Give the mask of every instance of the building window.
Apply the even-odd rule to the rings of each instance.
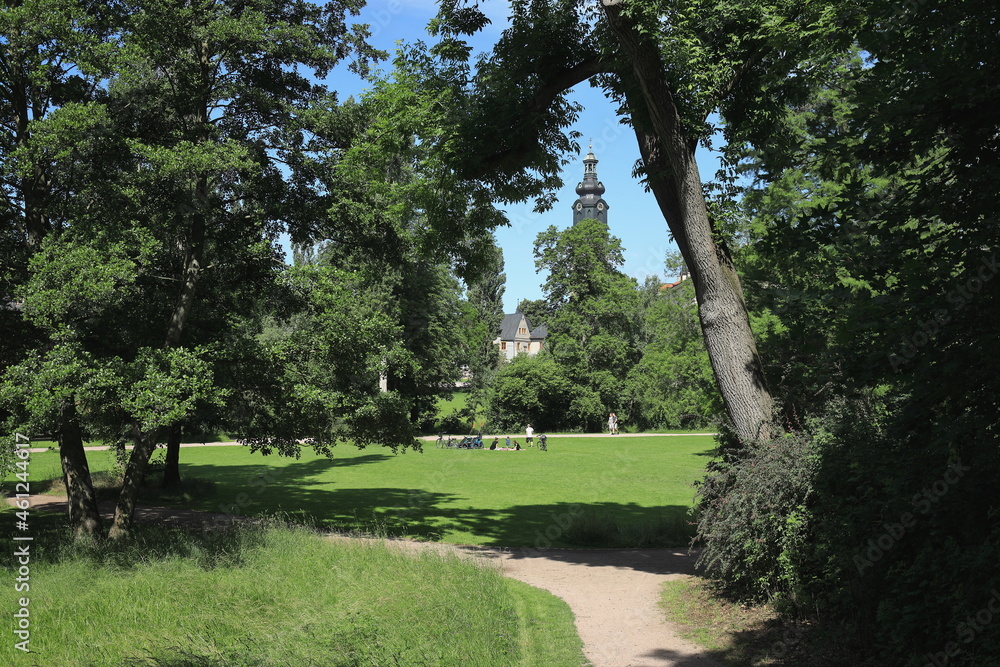
[[[527,329],[522,327],[520,328],[519,329],[519,334],[522,335],[526,335],[527,333]]]
[[[507,342],[502,342],[501,341],[500,346],[501,351],[506,351],[507,349]]]

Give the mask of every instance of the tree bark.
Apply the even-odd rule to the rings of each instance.
[[[618,4],[610,4],[605,0],[603,12],[628,59],[642,99],[629,99],[631,109],[645,109],[649,119],[633,118],[642,155],[649,173],[648,182],[692,275],[699,307],[699,315],[709,357],[726,410],[736,435],[742,443],[770,438],[773,400],[763,374],[738,276],[728,255],[715,241],[694,153],[696,142],[685,130],[665,76],[657,45],[641,35],[636,25],[623,15]],[[641,127],[646,119],[650,128]]]
[[[135,438],[135,444],[129,459],[123,478],[123,483],[116,508],[113,522],[108,536],[112,539],[120,539],[127,536],[130,531],[139,490],[142,484],[147,466],[152,453],[155,449],[158,432],[138,434]]]
[[[67,495],[67,505],[70,524],[76,537],[97,535],[101,528],[101,520],[84,447],[81,430],[72,397],[63,408],[59,436],[58,434],[60,458]]]
[[[180,424],[174,424],[168,429],[167,436],[165,462],[162,484],[163,488],[170,488],[175,487],[181,484],[181,479],[179,471],[179,453],[182,430]]]

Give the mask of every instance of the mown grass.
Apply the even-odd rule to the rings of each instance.
[[[31,654],[21,654],[9,637],[0,651],[8,664],[67,666],[86,665],[330,665],[585,665],[569,606],[548,593],[503,578],[495,566],[434,552],[409,553],[381,542],[333,541],[303,527],[239,525],[222,532],[195,532],[141,526],[129,542],[72,544],[54,518],[33,517],[34,545],[29,592],[14,593],[8,585],[5,608],[14,613],[18,596],[30,596]],[[16,566],[9,554],[4,557],[5,578],[12,582]],[[13,524],[14,516],[6,509],[0,519]]]
[[[426,442],[422,453],[412,451],[396,454],[384,449],[339,446],[332,460],[304,451],[299,459],[253,454],[241,447],[184,448],[181,452],[181,474],[191,485],[169,497],[153,493],[144,502],[235,514],[283,512],[310,519],[327,528],[402,536],[456,543],[513,546],[649,547],[686,545],[692,534],[689,512],[694,496],[694,482],[701,477],[715,445],[711,436],[601,438],[551,436],[547,453],[528,448],[520,452],[441,450]],[[58,475],[57,455],[42,452],[31,459],[32,480]],[[91,471],[110,470],[114,460],[108,452],[90,452]],[[39,483],[32,491],[51,488]]]
[[[469,391],[464,389],[456,389],[452,394],[450,398],[442,398],[437,401],[437,408],[438,418],[449,415],[454,412],[458,412],[464,409],[468,406],[469,398]]]

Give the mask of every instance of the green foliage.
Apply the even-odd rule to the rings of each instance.
[[[464,318],[463,327],[466,331],[468,352],[466,361],[471,376],[470,383],[472,392],[471,401],[473,409],[477,409],[487,402],[488,391],[501,361],[500,354],[494,341],[504,316],[502,299],[505,288],[505,275],[503,271],[503,252],[497,247],[494,262],[480,272],[480,277],[469,283],[466,292],[466,300],[470,307],[469,317]]]
[[[580,389],[571,383],[562,367],[551,355],[543,353],[533,357],[518,355],[509,363],[501,367],[493,379],[487,416],[487,422],[493,430],[519,431],[531,423],[537,432],[571,428],[576,423],[570,415],[572,410],[578,410],[580,401],[577,395]]]
[[[689,279],[661,294],[657,279],[651,283],[656,290],[644,311],[644,342],[641,359],[629,372],[628,381],[633,402],[629,409],[633,421],[642,428],[682,428],[706,426],[723,410],[701,332],[693,288]]]
[[[637,318],[639,295],[635,280],[618,271],[623,262],[620,240],[609,235],[607,225],[595,220],[583,220],[560,232],[553,227],[540,234],[535,243],[536,268],[549,272],[542,289],[552,315],[547,320],[548,333],[546,348],[573,388],[568,397],[563,428],[599,430],[609,411],[621,412],[624,421],[627,390],[625,377],[639,357],[638,325]]]
[[[515,311],[524,314],[527,318],[532,328],[536,328],[540,326],[548,324],[548,319],[551,315],[551,305],[546,299],[538,299],[534,300],[522,299],[518,304]]]
[[[635,429],[692,427],[709,425],[721,408],[702,336],[690,281],[664,292],[657,277],[651,277],[642,288],[618,270],[622,253],[618,240],[608,235],[607,227],[595,220],[585,220],[563,231],[550,228],[536,240],[536,264],[549,272],[544,288],[547,298],[518,305],[536,317],[542,318],[548,330],[544,351],[533,360],[519,356],[497,373],[490,396],[490,422],[507,429],[527,422],[541,428],[601,431],[609,412],[616,412],[620,423]]]
[[[263,368],[235,395],[233,434],[266,453],[274,449],[286,454],[297,453],[300,438],[322,451],[347,438],[359,446],[378,443],[396,447],[413,444],[413,429],[409,422],[409,401],[397,392],[380,393],[378,380],[392,364],[406,364],[410,353],[400,344],[401,326],[380,306],[386,299],[386,289],[367,284],[361,275],[325,265],[308,265],[293,268],[286,277],[293,314],[284,321],[275,322],[255,341],[254,358],[264,360]]]
[[[453,264],[456,274],[468,284],[497,268],[496,246],[490,231],[507,222],[482,181],[462,178],[455,167],[464,158],[462,124],[469,101],[465,88],[471,72],[466,60],[433,53],[423,43],[399,48],[391,77],[373,79],[356,112],[355,137],[330,166],[325,186],[340,196],[329,198],[329,228],[324,235],[332,241],[362,243],[369,255],[391,265],[404,257],[416,257],[434,264]],[[319,127],[333,138],[332,128]],[[319,122],[329,122],[332,118],[319,116]]]
[[[708,475],[699,485],[698,512],[698,539],[704,544],[698,563],[708,576],[721,580],[729,594],[742,599],[760,601],[778,597],[794,599],[802,587],[800,565],[804,557],[803,550],[817,521],[811,507],[817,464],[816,444],[809,435],[789,435],[731,452],[710,466]]]
[[[769,132],[754,123],[733,129],[730,150],[759,179],[743,200],[749,214],[749,245],[738,252],[770,378],[784,396],[784,417],[792,427],[804,422],[815,435],[816,456],[807,515],[816,517],[790,563],[796,576],[795,585],[818,608],[854,622],[868,653],[890,664],[921,666],[952,642],[962,642],[948,664],[997,664],[998,648],[992,637],[960,625],[983,606],[982,591],[996,588],[995,569],[984,564],[997,556],[997,507],[981,498],[1000,478],[995,453],[997,376],[986,366],[997,331],[996,211],[987,191],[997,180],[996,119],[985,111],[997,103],[997,87],[981,67],[997,50],[981,29],[996,22],[994,8],[983,3],[922,2],[898,5],[835,6],[844,35],[856,40],[861,53],[811,62],[806,97],[772,118]],[[751,578],[732,567],[723,576],[752,590]]]

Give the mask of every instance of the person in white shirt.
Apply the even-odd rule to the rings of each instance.
[[[533,434],[534,432],[532,426],[528,424],[525,431],[526,437],[525,436],[526,446],[531,447],[533,446]]]

